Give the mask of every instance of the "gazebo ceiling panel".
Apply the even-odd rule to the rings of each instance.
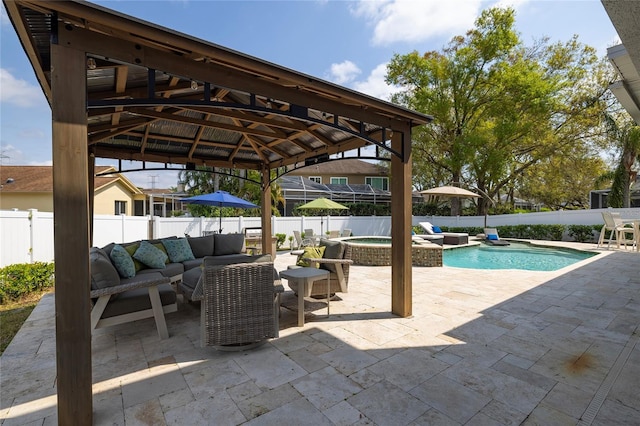
[[[50,2],[27,0],[4,0],[11,19],[48,99],[52,101],[50,74],[51,61],[50,44],[52,40],[87,53],[87,93],[89,149],[98,157],[139,160],[147,162],[211,164],[223,167],[273,168],[290,165],[315,157],[330,155],[374,144],[386,148],[392,132],[406,132],[413,127],[430,122],[430,117],[306,75],[85,2],[76,1]]]

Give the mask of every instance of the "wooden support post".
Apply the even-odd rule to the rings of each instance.
[[[411,140],[411,129],[409,125],[404,128],[393,133],[391,144],[393,150],[402,153],[402,159],[395,155],[391,155],[391,191],[392,197],[391,214],[392,258],[392,313],[404,317],[412,316],[412,253],[411,249],[412,211],[412,205]]]
[[[262,253],[265,254],[269,253],[275,261],[276,252],[273,252],[272,241],[271,203],[272,205],[270,179],[270,169],[266,166],[262,168],[262,187],[261,210],[261,218],[262,236],[261,240],[262,246]]]
[[[55,279],[56,343],[58,410],[58,424],[92,424],[92,385],[89,248],[90,244],[89,219],[89,192],[86,95],[86,56],[84,52],[68,47],[61,40],[59,44],[51,44],[52,128]],[[62,32],[70,30],[61,28]]]
[[[95,194],[95,156],[92,152],[88,157],[88,189],[89,193],[88,197],[89,205],[89,238],[90,246],[94,245],[93,241],[94,233],[94,216]]]

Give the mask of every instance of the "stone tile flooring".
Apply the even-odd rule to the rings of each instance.
[[[93,340],[94,422],[98,425],[362,425],[366,424],[387,425],[635,425],[640,424],[640,347],[637,343],[640,320],[640,253],[613,250],[557,272],[468,270],[452,268],[413,268],[413,317],[402,319],[391,314],[390,267],[352,267],[348,292],[331,303],[331,317],[326,317],[326,304],[307,302],[305,327],[296,327],[296,311],[282,307],[281,337],[249,352],[221,352],[199,346],[199,311],[196,306],[181,303],[179,311],[167,316],[170,338],[161,342],[152,319],[96,331]],[[54,296],[45,296],[1,358],[0,418],[3,425],[47,425],[56,423]],[[296,259],[285,252],[276,258],[276,268],[284,269]],[[287,290],[283,305],[295,308],[295,297]]]

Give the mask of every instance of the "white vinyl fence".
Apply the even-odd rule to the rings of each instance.
[[[54,228],[53,213],[34,210],[24,211],[0,210],[0,267],[17,263],[30,263],[36,261],[54,261]],[[93,245],[101,247],[113,242],[120,243],[149,238],[158,238],[170,236],[200,236],[207,232],[218,231],[220,227],[220,218],[206,218],[176,217],[172,218],[154,217],[95,215],[94,220],[94,228]],[[454,217],[440,216],[412,217],[412,224],[416,225],[420,222],[427,221],[439,226],[456,227],[483,227],[486,219],[488,226],[492,227],[508,225],[529,224],[597,225],[603,223],[601,212],[605,209],[561,211],[494,216],[458,216]],[[295,230],[313,229],[316,234],[333,230],[351,229],[354,236],[389,236],[391,231],[391,218],[387,216],[319,216],[315,217],[272,217],[273,234],[281,233],[291,236]],[[223,233],[236,233],[243,232],[245,228],[261,227],[260,217],[224,217],[221,224]],[[624,220],[640,219],[640,207],[630,209],[609,209],[620,213]]]

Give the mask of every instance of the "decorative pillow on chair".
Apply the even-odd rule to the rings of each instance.
[[[194,260],[195,258],[193,252],[189,243],[186,238],[177,238],[179,239],[163,240],[162,243],[166,249],[168,255],[171,262],[177,263],[182,262],[188,260]]]
[[[310,267],[318,268],[319,266],[318,262],[313,262],[313,264],[306,259],[313,258],[322,258],[324,254],[325,250],[325,246],[319,246],[317,247],[305,247],[303,254],[299,255],[298,259],[296,263],[297,266]]]
[[[434,234],[435,233],[442,233],[442,231],[440,227],[434,225],[432,228]]]
[[[135,266],[133,260],[127,251],[120,245],[116,244],[113,247],[110,253],[110,257],[116,269],[122,278],[130,278],[135,276]]]
[[[136,251],[133,256],[133,258],[138,260],[151,268],[161,269],[165,268],[165,263],[167,259],[167,255],[163,251],[146,241],[142,241],[139,248]]]
[[[487,235],[487,237],[488,240],[496,241],[500,238],[497,237],[499,236],[495,234],[491,234]]]

